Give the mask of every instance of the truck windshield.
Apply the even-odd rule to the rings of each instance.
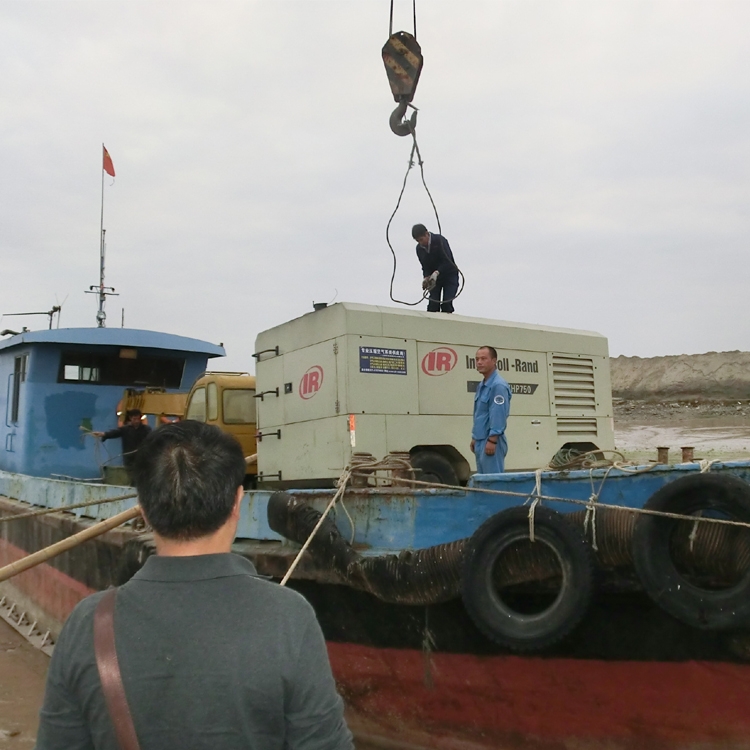
[[[206,392],[204,386],[195,390],[190,399],[186,413],[186,419],[204,422],[206,421]]]
[[[228,424],[252,424],[256,423],[254,389],[225,389],[223,392],[223,408],[224,422]]]

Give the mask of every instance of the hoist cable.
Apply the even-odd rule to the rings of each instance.
[[[431,290],[424,290],[422,297],[417,302],[408,302],[394,298],[393,287],[397,269],[397,257],[390,239],[390,228],[393,220],[399,209],[406,186],[409,174],[414,164],[414,156],[417,156],[422,183],[428,196],[434,212],[438,228],[438,234],[442,236],[441,222],[437,208],[426,182],[424,171],[424,164],[418,144],[415,132],[412,128],[411,132],[413,143],[406,171],[396,205],[388,221],[386,228],[386,240],[393,258],[393,267],[389,294],[392,302],[409,306],[416,306],[429,299]],[[462,293],[465,283],[465,276],[454,261],[453,263],[461,279],[459,288],[454,297],[437,301],[444,303],[452,302]]]
[[[394,4],[394,0],[391,0],[390,4],[389,27],[389,39],[393,34],[393,26]],[[417,35],[416,8],[416,0],[413,0],[413,36],[416,41]]]

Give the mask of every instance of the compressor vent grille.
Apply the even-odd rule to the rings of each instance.
[[[593,359],[588,358],[579,358],[552,354],[552,372],[554,391],[554,403],[558,413],[596,413],[596,408],[594,369]]]
[[[596,418],[580,417],[582,418],[564,417],[557,418],[557,432],[558,436],[566,437],[571,436],[597,436],[597,422]]]

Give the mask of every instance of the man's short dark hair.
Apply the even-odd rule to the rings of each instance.
[[[425,225],[421,224],[415,224],[412,228],[412,236],[415,240],[429,233]]]
[[[241,446],[235,438],[214,426],[189,420],[166,425],[150,433],[139,449],[134,466],[134,477],[140,504],[147,520],[156,532],[164,538],[186,541],[213,533],[227,521],[234,505],[237,489],[243,482],[246,466]]]
[[[488,350],[491,356],[491,358],[496,360],[498,359],[498,355],[496,350],[493,346],[483,345],[485,346],[480,346],[477,351],[484,349]]]
[[[127,410],[125,415],[126,421],[135,416],[139,418],[143,417],[142,416],[142,413],[140,409],[134,408],[134,409]]]

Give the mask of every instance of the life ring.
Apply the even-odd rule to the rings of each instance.
[[[750,625],[750,566],[744,565],[730,585],[723,588],[701,587],[701,581],[684,571],[684,565],[675,560],[675,555],[679,556],[680,541],[695,524],[680,520],[643,514],[636,521],[632,542],[632,551],[635,568],[644,589],[657,604],[680,621],[702,630],[729,630]],[[750,523],[750,485],[735,475],[702,473],[685,476],[662,487],[643,506],[650,510],[690,515],[707,510],[713,516]],[[713,527],[712,531],[726,531],[723,537],[727,555],[732,554],[731,548],[747,541],[748,530],[740,527]]]
[[[536,507],[534,515],[534,543],[530,542],[529,506],[518,506],[498,513],[482,524],[468,541],[462,570],[462,597],[466,610],[478,629],[495,642],[515,651],[531,651],[543,649],[564,638],[575,628],[587,610],[594,590],[595,561],[582,529],[566,521],[561,514],[543,507]],[[546,593],[532,610],[528,605],[527,593],[517,593],[514,601],[506,595],[515,588],[506,584],[519,583],[525,578],[526,585],[543,578],[560,582],[556,593]]]

